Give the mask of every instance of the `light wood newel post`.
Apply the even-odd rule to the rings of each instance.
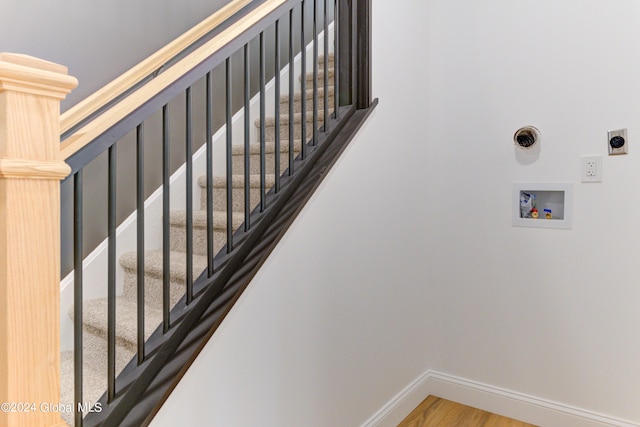
[[[0,426],[10,427],[27,426],[66,426],[58,413],[52,411],[51,406],[59,404],[60,373],[59,310],[60,284],[60,180],[69,175],[70,169],[60,156],[59,124],[60,120],[59,103],[77,84],[77,80],[67,75],[66,67],[23,55],[0,53]]]

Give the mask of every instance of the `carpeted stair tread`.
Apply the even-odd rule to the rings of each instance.
[[[265,141],[264,165],[266,174],[275,174],[276,170],[276,162],[275,141]],[[252,143],[249,152],[249,170],[250,174],[259,174],[261,169],[261,156],[259,143]],[[233,146],[232,155],[232,170],[237,174],[244,174],[245,166],[244,146]],[[289,167],[289,139],[287,138],[280,141],[280,160],[278,174],[283,172]],[[302,139],[295,139],[293,147],[294,159],[301,150]]]
[[[164,304],[163,287],[163,259],[162,250],[145,251],[144,289],[145,297],[145,306],[161,310]],[[169,254],[169,304],[170,310],[184,296],[186,289],[187,274],[186,261],[186,253],[182,251],[171,250]],[[138,290],[137,274],[137,265],[136,252],[124,254],[119,261],[124,269],[124,295],[134,301]],[[207,267],[207,257],[198,252],[193,254],[192,277],[194,281]],[[217,239],[220,248],[220,243],[225,243]],[[176,229],[172,228],[172,236]]]
[[[231,169],[235,172],[232,179],[232,210],[236,212],[244,212],[245,208],[245,199],[244,174],[239,174],[236,169]],[[213,204],[214,210],[222,210],[226,209],[227,203],[227,186],[226,177],[222,176],[213,176]],[[249,189],[249,206],[252,209],[260,203],[261,195],[261,191],[260,174],[250,174]],[[198,180],[201,192],[201,202],[200,209],[205,210],[207,201],[206,177],[201,176]],[[267,193],[275,183],[275,176],[272,174],[266,174],[265,187]],[[253,167],[256,165],[252,161]]]
[[[280,120],[280,126],[288,126],[290,122],[290,118],[288,114],[286,115],[281,115]],[[269,117],[265,119],[265,128],[274,127],[276,123],[274,122],[276,121],[274,117]],[[322,104],[318,102],[319,110],[317,115],[318,117],[318,121],[321,122],[324,120],[324,112],[322,108]],[[302,121],[302,115],[301,111],[294,114],[294,123],[299,125]],[[306,123],[313,123],[313,114],[308,111],[305,115]],[[260,120],[256,120],[255,124],[259,129],[260,125]],[[330,107],[330,112],[332,112],[332,106],[328,106]]]
[[[245,183],[244,174],[232,174],[232,188],[243,188]],[[213,188],[226,188],[226,176],[213,176]],[[256,174],[250,174],[249,188],[260,188],[260,175]],[[275,183],[275,176],[272,174],[267,174],[265,178],[266,186],[268,188],[272,187]],[[206,187],[206,176],[200,176],[198,179],[198,185],[205,190]]]
[[[335,57],[333,53],[329,53],[328,59],[329,64],[334,64],[335,60]],[[318,64],[324,64],[325,60],[325,58],[324,54],[319,54],[318,57]]]
[[[280,108],[280,115],[289,115],[289,102],[282,102]],[[298,113],[302,111],[302,103],[299,101],[295,101],[293,107],[294,113]],[[307,114],[312,114],[312,109],[313,105],[311,104],[312,100],[308,98],[306,108]],[[331,112],[333,110],[335,105],[335,101],[333,97],[329,97],[328,100]],[[323,97],[319,97],[318,102],[322,109],[324,108]]]
[[[325,71],[323,67],[319,67],[318,72],[317,79],[318,77],[318,85],[322,87],[324,81]],[[334,77],[335,73],[334,72],[334,68],[330,67],[328,69],[328,75],[329,83],[333,83],[332,81]],[[306,83],[308,84],[312,84],[313,82],[313,72],[308,72],[306,75]],[[303,80],[300,76],[299,81]]]
[[[126,297],[116,297],[116,342],[118,346],[116,353],[125,351],[131,359],[131,353],[135,352],[137,344],[137,303]],[[108,307],[106,298],[99,298],[85,301],[83,309],[83,323],[86,331],[91,333],[106,340],[107,336],[107,313]],[[152,333],[162,321],[162,311],[146,306],[145,309],[145,339],[149,337]]]
[[[163,255],[162,250],[154,250],[150,251],[145,251],[145,275],[157,278],[162,280],[163,274]],[[184,283],[186,278],[185,252],[180,252],[170,251],[170,278],[173,281]],[[137,256],[136,252],[130,252],[122,255],[120,259],[120,264],[125,270],[135,274],[137,270]],[[203,256],[193,255],[193,270],[198,273],[204,270],[207,266],[207,259]]]
[[[314,94],[313,88],[306,88],[305,94],[305,98],[308,104],[309,100],[313,100],[313,92]],[[319,85],[318,90],[318,98],[323,100],[324,96],[324,87]],[[302,98],[301,92],[296,92],[293,98],[294,102],[299,102]],[[281,96],[280,102],[281,104],[289,102],[289,95],[285,94]],[[329,98],[333,98],[335,92],[333,86],[329,86],[328,89]]]
[[[232,156],[240,156],[244,157],[245,149],[244,145],[238,144],[234,144],[232,147]],[[254,142],[249,145],[249,151],[250,155],[257,155],[261,153],[261,146],[259,142]],[[275,141],[265,141],[265,154],[272,154],[276,152]],[[289,153],[289,146],[288,141],[281,141],[280,148],[280,153]],[[300,151],[300,140],[296,140],[294,143],[294,151]]]
[[[85,403],[94,404],[102,395],[107,387],[107,344],[105,339],[85,331],[83,335],[83,399]],[[61,371],[60,402],[66,405],[72,405],[74,400],[74,351],[63,351],[61,355]],[[136,353],[118,345],[116,352],[116,374],[117,376]],[[73,425],[73,413],[65,412],[61,414],[63,418],[69,425]]]
[[[192,241],[193,254],[206,257],[208,250],[207,223],[206,216],[206,210],[195,210],[193,216]],[[175,211],[171,213],[171,250],[185,252],[187,247],[187,242],[186,213],[183,211]],[[226,211],[214,211],[213,246],[214,255],[216,254],[223,248],[227,241],[227,224]],[[244,212],[233,212],[232,228],[234,232],[240,227],[244,220]]]
[[[226,211],[214,211],[213,216],[213,230],[226,230],[227,226],[227,215]],[[206,229],[207,225],[207,214],[206,210],[194,210],[192,218],[194,228]],[[170,211],[170,222],[172,226],[186,227],[186,211],[181,210]],[[237,229],[244,221],[244,212],[233,212],[233,230]]]

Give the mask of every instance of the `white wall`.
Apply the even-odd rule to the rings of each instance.
[[[450,1],[432,0],[429,23],[429,156],[423,176],[428,197],[429,230],[424,259],[430,291],[427,308],[438,338],[431,342],[433,370],[640,423],[640,340],[638,336],[640,291],[638,261],[640,257],[637,186],[640,182],[640,104],[637,96],[640,90],[640,2],[629,0]],[[511,189],[513,181],[572,182],[574,186],[574,218],[572,230],[552,230],[511,227]],[[540,155],[536,160],[516,155],[511,136],[518,127],[530,124],[539,128],[543,136]],[[580,155],[605,154],[603,184],[580,184]],[[606,157],[606,130],[628,127],[631,153],[627,156]]]
[[[426,39],[423,22],[427,10],[423,2],[408,2],[402,7],[383,0],[374,0],[374,92],[381,104],[255,278],[253,282],[155,418],[153,426],[193,425],[250,426],[354,426],[362,423],[427,368],[427,355],[432,346],[426,333],[427,293],[424,284],[425,189],[423,177],[414,175],[425,167],[426,141],[422,126],[426,112],[415,93],[425,92],[426,56],[416,61],[413,41]],[[405,70],[404,78],[396,82],[396,67]],[[406,31],[398,32],[398,22],[404,22]]]
[[[541,405],[584,416],[600,414],[640,424],[640,340],[636,337],[640,318],[636,236],[640,231],[636,215],[640,204],[633,190],[640,181],[635,135],[640,134],[638,30],[640,7],[634,0],[547,0],[516,2],[502,0],[405,2],[401,5],[374,0],[374,91],[381,105],[267,263],[229,318],[154,420],[154,426],[172,425],[178,415],[191,414],[194,424],[291,426],[359,425],[412,382],[429,377],[468,388],[456,396],[470,404],[479,396],[471,388],[523,398],[535,408],[520,413],[524,419],[538,420]],[[511,225],[512,184],[517,181],[570,182],[574,185],[574,214],[572,230],[518,228]],[[512,144],[513,131],[527,123],[538,127],[544,136],[539,156],[523,156]],[[580,156],[604,154],[604,183],[580,184]],[[631,147],[629,156],[606,157],[606,130],[628,127]],[[593,425],[577,417],[571,425]],[[303,282],[297,279],[303,270],[311,276]],[[611,419],[598,425],[625,423]],[[337,245],[342,232],[349,238]],[[500,412],[501,406],[484,408]]]

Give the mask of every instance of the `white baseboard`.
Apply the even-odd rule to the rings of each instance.
[[[639,423],[612,417],[591,411],[485,384],[429,370],[409,385],[364,423],[361,427],[395,427],[417,406],[429,395],[434,395],[442,398],[544,427],[640,427]]]
[[[374,427],[391,426],[395,427],[431,393],[429,387],[429,379],[432,371],[426,371],[393,398],[362,425],[361,427]]]

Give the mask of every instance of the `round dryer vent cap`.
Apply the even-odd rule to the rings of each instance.
[[[536,127],[530,126],[526,126],[521,128],[516,131],[513,138],[516,145],[521,148],[526,149],[532,148],[539,141],[540,137],[540,133]]]

